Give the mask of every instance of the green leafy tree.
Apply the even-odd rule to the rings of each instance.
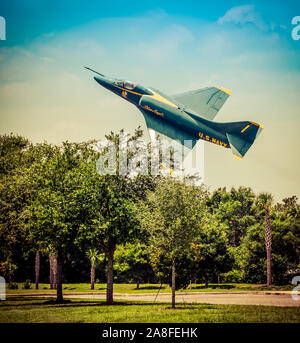
[[[18,267],[14,264],[8,261],[4,261],[6,262],[1,262],[0,267],[0,269],[4,276],[9,282],[9,284],[12,284],[13,282],[13,278],[16,271]]]
[[[133,177],[127,173],[121,173],[119,167],[123,162],[119,149],[120,145],[120,136],[123,132],[122,130],[119,135],[112,132],[106,136],[107,140],[115,144],[116,148],[116,171],[115,175],[100,175],[94,170],[90,170],[86,176],[85,181],[82,185],[82,194],[84,194],[85,211],[85,215],[80,227],[80,236],[77,242],[99,250],[105,253],[107,260],[107,304],[113,304],[114,262],[114,255],[118,245],[133,241],[139,236],[140,232],[135,211],[135,203],[138,198],[142,198],[146,189],[152,185],[151,176],[149,178],[138,175]],[[142,135],[142,131],[138,128],[133,135],[127,137],[129,142],[139,139]],[[129,152],[125,161],[127,163],[129,159],[133,157],[135,152]]]
[[[28,161],[30,161],[30,154],[24,153],[29,150],[32,146],[28,139],[18,135],[11,134],[9,135],[0,135],[0,178],[13,174],[17,170],[23,166],[28,164]]]
[[[125,245],[121,245],[117,247],[115,255],[115,269],[118,275],[118,278],[122,280],[131,282],[133,281],[137,283],[137,289],[139,289],[140,283],[146,280],[148,280],[154,277],[153,270],[150,263],[150,259],[147,247],[144,243],[136,242],[134,243],[128,243]]]
[[[265,278],[265,264],[266,260],[265,256],[264,233],[261,229],[261,223],[256,223],[248,229],[247,234],[243,239],[240,246],[236,252],[236,261],[243,273],[243,279],[245,282],[256,283],[263,283]]]
[[[62,146],[48,146],[42,161],[34,163],[28,170],[28,177],[32,186],[33,191],[31,195],[31,201],[24,212],[24,220],[30,232],[30,239],[37,242],[45,248],[51,246],[52,251],[56,254],[57,260],[56,288],[57,290],[57,302],[63,302],[62,288],[64,255],[71,249],[77,236],[81,218],[82,205],[78,200],[77,194],[81,183],[84,181],[82,176],[91,156],[89,145],[65,142]]]
[[[27,139],[13,134],[0,136],[0,226],[0,243],[1,247],[0,256],[0,260],[8,259],[19,266],[26,266],[25,262],[32,256],[34,252],[39,251],[39,247],[37,243],[29,240],[28,229],[23,225],[22,214],[24,209],[29,203],[32,190],[26,171],[33,163],[41,160],[42,156],[43,144],[32,145]],[[36,279],[36,287],[38,287],[40,264],[39,254],[36,253],[35,265]],[[20,267],[17,272],[24,277],[29,269]]]
[[[180,255],[189,247],[201,218],[205,204],[204,200],[206,195],[206,192],[203,187],[186,186],[183,182],[170,178],[165,178],[160,181],[155,190],[149,193],[146,202],[141,204],[138,211],[141,227],[149,233],[149,243],[155,253],[163,253],[170,262],[172,270],[172,308],[175,308],[176,272],[176,261]]]
[[[211,215],[210,213],[206,213],[202,220],[201,224],[191,246],[192,250],[192,256],[194,263],[194,270],[198,277],[198,279],[202,277],[205,281],[205,286],[207,289],[209,279],[213,278],[216,279],[221,274],[229,271],[233,266],[234,260],[232,252],[228,243],[228,240],[225,229],[224,230],[225,225],[219,222],[215,215]]]
[[[248,227],[254,224],[255,220],[255,212],[253,206],[255,199],[255,195],[251,189],[247,187],[239,187],[238,189],[232,188],[230,192],[226,192],[226,188],[220,188],[212,193],[208,200],[207,204],[211,212],[215,214],[219,220],[224,225],[230,245],[235,247],[239,246],[241,239],[246,235]]]
[[[271,254],[272,266],[272,281],[278,285],[291,280],[286,278],[289,272],[298,268],[300,259],[300,218],[297,210],[298,204],[294,203],[295,204],[287,207],[284,201],[283,204],[277,204],[270,212],[270,220],[272,227],[272,250]],[[244,281],[256,283],[264,283],[267,276],[266,258],[265,230],[261,230],[265,222],[265,215],[264,210],[258,212],[257,222],[250,227],[246,235],[237,251],[237,261],[244,275]]]

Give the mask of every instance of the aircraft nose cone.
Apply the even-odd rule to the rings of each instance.
[[[94,78],[96,82],[97,82],[102,85],[103,83],[103,79],[101,77],[97,77],[95,76]]]
[[[96,82],[100,84],[102,86],[107,88],[107,87],[111,86],[111,80],[107,79],[106,77],[96,76],[94,78]]]

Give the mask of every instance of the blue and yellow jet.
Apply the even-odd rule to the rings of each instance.
[[[172,96],[168,96],[153,88],[147,88],[129,81],[110,78],[87,67],[86,68],[98,74],[94,78],[98,83],[138,107],[144,116],[148,129],[152,129],[157,132],[177,141],[191,149],[199,139],[216,144],[225,148],[231,148],[234,156],[238,159],[242,159],[253,143],[261,131],[263,126],[251,121],[246,121],[223,123],[214,122],[213,120],[231,93],[229,90],[219,87],[209,87]]]

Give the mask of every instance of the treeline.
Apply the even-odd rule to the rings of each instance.
[[[107,303],[113,303],[113,282],[136,282],[138,287],[140,283],[168,282],[172,285],[175,307],[175,289],[186,287],[191,283],[228,282],[274,283],[279,284],[290,282],[292,272],[299,268],[300,246],[300,207],[295,196],[283,199],[281,203],[274,203],[272,195],[267,193],[256,194],[248,187],[233,188],[229,191],[223,188],[210,192],[204,185],[198,186],[171,177],[159,175],[99,175],[96,170],[96,164],[101,154],[94,149],[95,142],[72,143],[66,142],[59,146],[45,143],[33,144],[24,137],[12,135],[0,135],[0,270],[12,286],[14,281],[24,282],[27,278],[35,282],[38,289],[38,282],[51,282],[52,287],[57,289],[57,301],[63,301],[62,282],[91,282],[92,289],[95,282],[107,282]],[[120,135],[111,133],[105,137],[118,145]],[[128,141],[136,140],[142,136],[142,131],[138,128]]]

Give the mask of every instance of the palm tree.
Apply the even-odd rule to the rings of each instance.
[[[100,256],[99,257],[98,253],[96,249],[90,249],[87,251],[87,255],[91,263],[90,280],[91,284],[90,288],[92,289],[90,290],[94,290],[95,276],[95,269]]]
[[[39,289],[39,283],[40,267],[40,250],[36,250],[35,263],[35,289]]]
[[[272,234],[270,222],[270,211],[272,207],[273,201],[273,196],[269,193],[260,193],[256,199],[256,203],[258,210],[264,213],[265,219],[265,241],[267,256],[267,286],[271,286],[271,258],[272,238]]]

